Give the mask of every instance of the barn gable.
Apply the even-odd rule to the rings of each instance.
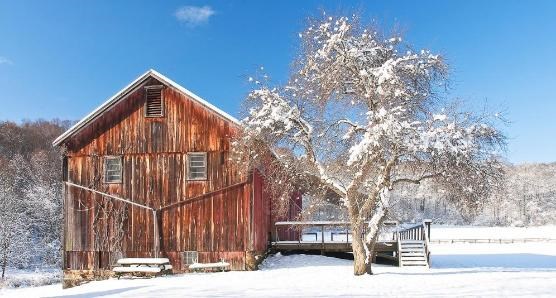
[[[209,110],[223,119],[235,125],[239,125],[240,122],[235,118],[172,80],[156,71],[157,70],[150,69],[114,95],[101,105],[53,141],[54,146],[60,145],[84,129],[104,114],[112,109],[124,100],[129,99],[130,95],[140,88],[146,85],[156,85],[153,81],[157,82],[166,87],[170,87],[176,90],[186,97]]]

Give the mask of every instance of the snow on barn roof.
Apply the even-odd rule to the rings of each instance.
[[[208,108],[222,117],[238,125],[241,124],[239,120],[218,108],[202,98],[160,73],[155,70],[150,69],[121,90],[74,125],[53,141],[53,145],[55,146],[59,145],[85,127],[94,120],[105,112],[109,110],[128,95],[130,91],[138,87],[146,79],[150,77],[154,78],[164,84],[175,88],[195,101]]]

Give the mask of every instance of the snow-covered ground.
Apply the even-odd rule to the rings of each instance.
[[[261,271],[247,272],[239,272],[186,274],[152,279],[127,279],[92,282],[72,289],[62,290],[60,284],[32,288],[0,290],[0,296],[13,297],[51,297],[55,296],[72,297],[169,297],[196,296],[249,296],[254,297],[285,296],[418,296],[521,296],[554,297],[556,290],[556,242],[535,242],[511,244],[432,244],[432,269],[404,268],[378,265],[374,267],[375,275],[358,277],[352,276],[352,261],[317,255],[278,255],[269,257],[264,263]],[[452,237],[465,238],[458,233],[451,232]],[[492,235],[491,231],[484,234]],[[526,238],[532,237],[527,233]],[[500,238],[502,234],[495,234]]]
[[[431,230],[431,240],[446,239],[516,239],[535,238],[556,239],[556,226],[552,225],[532,227],[491,227],[469,226],[443,226],[432,225]]]

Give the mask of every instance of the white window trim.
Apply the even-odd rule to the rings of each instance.
[[[188,152],[187,155],[186,169],[187,171],[187,180],[190,181],[203,181],[208,179],[208,167],[207,152]],[[203,156],[204,158],[204,173],[203,177],[191,177],[190,166],[190,160],[191,156]]]
[[[104,179],[103,179],[105,184],[119,184],[123,183],[123,160],[122,156],[105,156],[104,159],[104,166],[103,164],[104,170]],[[108,169],[107,164],[108,166],[108,160],[112,160],[113,159],[119,159],[120,161],[120,178],[119,180],[109,181],[107,180],[108,176]]]

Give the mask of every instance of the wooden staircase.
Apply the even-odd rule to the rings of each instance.
[[[400,245],[399,256],[399,263],[400,267],[407,266],[429,266],[427,258],[427,253],[424,240],[400,240],[399,245]]]
[[[400,267],[409,266],[421,266],[430,267],[430,253],[429,248],[430,226],[431,221],[426,219],[423,223],[401,230],[397,232],[398,247],[397,249],[398,263]]]

